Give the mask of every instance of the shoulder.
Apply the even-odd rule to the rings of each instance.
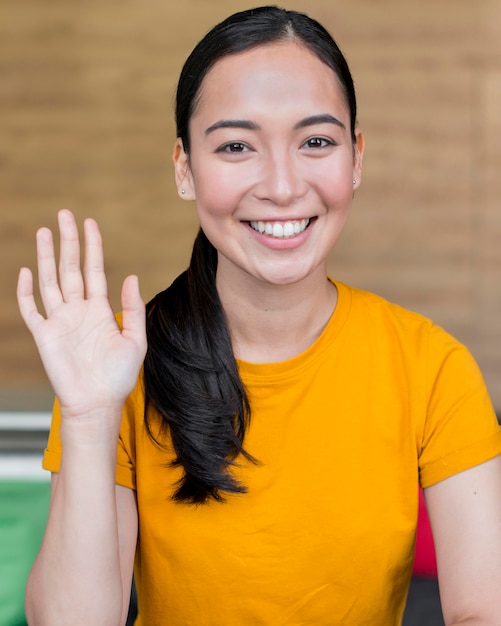
[[[424,315],[406,308],[377,294],[350,286],[338,281],[332,281],[337,288],[340,306],[346,309],[347,314],[352,323],[362,322],[370,327],[377,325],[385,327],[389,332],[392,328],[395,332],[400,329],[403,333],[429,333],[434,329],[439,333],[448,334],[429,318]]]
[[[410,319],[426,323],[432,323],[430,319],[419,313],[403,307],[396,303],[389,300],[382,296],[372,292],[351,286],[343,282],[335,280],[330,280],[336,287],[338,292],[340,301],[348,299],[352,307],[356,307],[356,310],[365,310],[371,313],[378,313],[386,315],[392,315],[398,318]]]
[[[452,372],[471,375],[473,371],[478,378],[478,367],[468,348],[460,341],[431,319],[417,312],[407,309],[376,294],[349,286],[336,280],[335,284],[338,290],[340,307],[344,308],[346,317],[346,331],[352,339],[356,338],[359,343],[363,341],[374,347],[372,349],[382,355],[387,349],[396,359],[399,355],[407,361],[416,359],[427,369],[429,378],[434,379],[445,363]]]

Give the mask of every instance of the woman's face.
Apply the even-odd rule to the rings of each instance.
[[[341,88],[334,72],[306,48],[294,42],[279,42],[225,57],[215,64],[203,81],[198,104],[190,123],[191,146],[189,160],[178,139],[174,154],[178,190],[185,189],[182,198],[196,200],[200,223],[206,235],[218,251],[218,278],[235,279],[246,277],[277,285],[291,284],[307,277],[319,269],[324,273],[327,256],[341,233],[348,216],[354,189],[360,184],[363,138],[357,129],[357,145],[352,144],[349,111]]]

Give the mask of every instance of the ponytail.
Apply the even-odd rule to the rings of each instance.
[[[144,365],[145,401],[145,423],[148,434],[157,444],[162,445],[152,431],[149,408],[153,406],[162,418],[161,434],[169,431],[176,457],[171,465],[183,467],[184,473],[173,496],[175,501],[199,505],[210,500],[225,501],[221,492],[243,493],[247,490],[230,474],[239,453],[251,461],[255,461],[243,448],[244,435],[250,419],[250,407],[244,386],[240,378],[223,309],[216,287],[217,252],[200,228],[195,241],[189,267],[165,290],[153,298],[147,305],[147,326],[148,348]]]

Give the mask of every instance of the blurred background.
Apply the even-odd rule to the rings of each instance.
[[[40,225],[54,226],[57,209],[70,207],[80,218],[96,216],[103,230],[112,302],[118,308],[120,283],[128,273],[139,273],[145,300],[166,286],[186,266],[197,225],[194,206],[176,198],[170,157],[174,140],[173,103],[176,82],[183,60],[206,30],[229,13],[255,4],[238,0],[184,0],[175,4],[166,0],[3,0],[0,6],[0,410],[49,410],[52,396],[29,335],[19,317],[15,300],[15,284],[19,266],[35,264],[34,233]],[[363,185],[357,193],[350,222],[333,255],[330,268],[333,277],[376,292],[427,315],[468,344],[481,365],[497,408],[501,409],[501,125],[501,0],[349,0],[288,0],[283,6],[307,11],[330,28],[349,60],[357,87],[360,123],[366,137]]]
[[[6,490],[10,480],[43,480],[37,472],[53,396],[30,337],[18,314],[14,291],[19,266],[35,266],[34,232],[41,224],[54,227],[57,209],[72,209],[80,221],[86,216],[96,217],[103,231],[111,301],[118,309],[120,285],[127,273],[138,273],[145,300],[164,288],[187,264],[197,226],[194,206],[177,199],[170,157],[174,140],[173,105],[176,81],[183,62],[193,46],[212,25],[230,13],[258,4],[239,0],[55,0],[2,0],[0,7],[0,453],[0,477]],[[501,34],[501,0],[433,0],[283,0],[282,7],[306,11],[329,28],[348,58],[357,88],[360,124],[366,137],[363,184],[356,195],[351,219],[329,263],[332,277],[375,292],[430,317],[468,345],[481,366],[497,410],[501,411]],[[0,626],[15,626],[17,622],[0,615]],[[4,538],[10,521],[0,520]],[[12,499],[18,487],[0,496]],[[26,527],[23,531],[28,538],[33,529]]]

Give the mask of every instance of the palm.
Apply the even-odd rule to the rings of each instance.
[[[79,269],[79,245],[75,222],[71,214],[66,211],[60,213],[61,257],[58,276],[55,263],[51,233],[45,229],[39,232],[37,241],[40,290],[46,313],[45,319],[38,311],[34,301],[31,273],[27,270],[21,271],[18,290],[18,296],[21,313],[34,337],[48,376],[63,407],[67,407],[69,413],[80,415],[98,408],[122,403],[135,384],[146,348],[144,321],[144,311],[135,277],[126,278],[122,292],[123,330],[117,325],[106,294],[106,281],[103,269],[101,238],[95,222],[89,220],[86,225],[84,274]]]

